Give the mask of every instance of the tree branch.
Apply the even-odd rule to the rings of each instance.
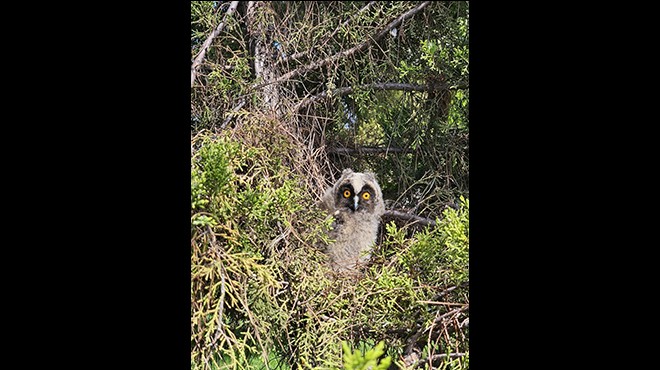
[[[191,66],[191,89],[193,85],[196,77],[197,69],[201,63],[204,58],[207,51],[210,45],[214,38],[218,36],[221,31],[224,27],[229,16],[233,14],[237,7],[239,1],[232,1],[225,14],[222,21],[205,41],[202,46],[200,51],[195,58]]]
[[[349,16],[347,20],[337,27],[331,34],[327,36],[320,42],[321,46],[324,46],[342,27],[346,27],[350,21],[354,18],[352,17],[356,14]],[[291,60],[296,60],[311,53],[312,50],[307,50],[307,51],[296,53],[286,57],[278,59],[276,63],[277,64]],[[356,13],[358,15],[362,13],[372,6],[376,1],[371,1],[367,4]]]
[[[448,358],[453,359],[460,357],[462,357],[466,355],[466,353],[458,352],[456,353],[451,353],[447,354],[447,353],[433,355],[428,358],[423,358],[418,360],[414,363],[413,364],[414,367],[420,368],[424,367],[425,363],[430,361],[432,363],[444,358]]]
[[[329,148],[325,151],[328,153],[341,154],[346,154],[361,153],[359,154],[368,153],[375,153],[406,152],[410,152],[410,149],[393,147],[360,147],[356,148]]]
[[[426,85],[421,85],[406,83],[391,83],[378,83],[366,84],[353,87],[347,87],[337,88],[329,91],[324,91],[316,95],[304,98],[298,103],[294,109],[294,112],[316,101],[329,98],[331,96],[342,96],[350,94],[357,90],[366,90],[370,89],[377,90],[390,90],[413,91],[426,91],[464,89],[468,88],[468,85],[460,85],[450,86],[446,84]]]
[[[398,211],[394,210],[386,210],[382,217],[386,217],[399,219],[408,222],[414,222],[419,224],[423,226],[435,226],[436,222],[433,220],[419,216]]]
[[[442,291],[435,295],[432,299],[433,301],[441,299],[443,296],[452,291],[458,288],[462,288],[467,286],[469,285],[469,281],[465,281],[459,284],[448,288]]]
[[[233,118],[240,109],[245,105],[246,101],[245,99],[242,99],[237,106],[234,107],[228,114],[228,115],[218,130],[222,131],[225,127]]]
[[[431,325],[418,331],[408,339],[406,348],[404,352],[403,360],[407,367],[413,364],[419,364],[420,359],[421,349],[417,342],[421,336],[428,332],[437,324],[441,323],[446,318],[453,315],[457,315],[469,309],[469,304],[465,304],[465,305],[455,309],[453,309],[443,314],[436,317]]]
[[[289,80],[294,78],[305,72],[319,68],[329,64],[339,59],[352,55],[365,49],[374,42],[384,36],[393,28],[399,25],[400,23],[416,14],[431,3],[431,1],[426,1],[403,14],[386,26],[374,36],[357,45],[350,49],[339,52],[329,57],[298,68],[283,75],[271,81],[253,86],[252,89],[258,89],[267,85],[274,84]]]

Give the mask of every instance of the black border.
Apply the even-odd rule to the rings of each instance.
[[[557,331],[561,311],[556,303],[558,288],[551,285],[560,281],[553,249],[559,247],[557,235],[553,234],[562,192],[557,186],[556,177],[561,174],[563,158],[558,155],[555,140],[560,133],[554,124],[559,117],[561,104],[550,81],[563,81],[558,74],[562,67],[552,67],[553,53],[558,52],[556,38],[557,27],[550,27],[547,33],[541,31],[552,24],[536,7],[497,3],[472,3],[470,9],[470,220],[470,365],[476,369],[488,368],[500,363],[509,368],[525,368],[547,357],[560,342],[553,343],[561,333]],[[530,11],[521,13],[522,7]]]
[[[57,298],[44,321],[53,326],[46,346],[69,363],[95,367],[108,365],[120,368],[187,368],[190,364],[190,170],[190,79],[190,6],[188,2],[170,3],[80,5],[75,17],[57,18],[64,30],[57,38],[62,45],[51,54],[65,61],[67,69],[50,68],[61,75],[60,86],[74,93],[65,98],[68,119],[58,122],[56,151],[50,151],[57,163],[57,170],[49,181],[58,184],[56,208],[49,217],[53,229],[60,231],[53,241],[57,246],[57,260],[48,261],[55,270],[48,275]]]

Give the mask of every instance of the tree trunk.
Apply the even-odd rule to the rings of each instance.
[[[249,1],[247,7],[247,22],[254,65],[255,79],[261,83],[275,80],[278,76],[275,66],[276,59],[278,54],[275,54],[276,49],[273,45],[273,35],[275,23],[271,7],[271,3],[267,1]],[[281,114],[279,105],[280,99],[280,92],[277,84],[267,84],[260,89],[259,93],[261,100],[263,110],[276,114],[278,116]]]

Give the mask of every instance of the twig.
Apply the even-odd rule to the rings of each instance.
[[[391,147],[369,147],[347,148],[336,148],[327,148],[326,151],[327,153],[342,154],[365,153],[372,153],[370,154],[379,153],[384,153],[395,152],[397,153],[402,152],[407,153],[405,152],[410,152],[410,149],[405,148]]]
[[[195,58],[191,66],[191,89],[196,77],[197,69],[201,63],[204,58],[207,51],[210,45],[214,38],[218,36],[221,31],[226,23],[228,17],[232,15],[236,9],[239,1],[232,1],[224,16],[222,21],[205,41],[202,46],[200,51]]]
[[[345,21],[333,31],[330,35],[325,38],[324,37],[323,43],[327,43],[327,41],[331,39],[340,29],[347,26],[353,18],[353,15],[350,15],[346,21]],[[375,3],[375,1],[371,1],[367,4],[356,13],[358,15],[364,12],[365,11]]]
[[[462,306],[462,307],[451,310],[435,318],[434,323],[438,323],[445,319],[447,317],[465,311],[469,309],[469,304],[466,304]]]
[[[221,279],[220,292],[220,299],[218,305],[217,321],[216,323],[217,327],[215,336],[211,345],[215,345],[221,334],[224,335],[224,331],[223,316],[224,308],[225,286],[226,282],[225,281],[225,277],[226,271],[225,271],[221,261],[219,261],[221,268],[220,275]]]
[[[417,360],[414,364],[413,362],[414,367],[421,368],[423,367],[426,362],[431,362],[431,363],[447,357],[451,359],[456,359],[454,358],[462,357],[466,355],[466,353],[456,352],[458,353],[451,353],[447,354],[447,353],[433,355],[428,358],[424,358]]]
[[[460,287],[464,287],[469,285],[469,280],[463,282],[459,284],[448,288],[435,295],[432,299],[434,301],[438,300],[448,293]]]
[[[328,91],[324,91],[316,95],[304,98],[293,110],[296,111],[316,101],[329,98],[331,96],[342,96],[350,94],[357,90],[367,90],[371,89],[376,90],[389,90],[412,91],[416,91],[420,92],[424,91],[447,90],[465,89],[469,86],[462,84],[460,85],[450,86],[446,84],[426,85],[421,85],[406,83],[378,83],[366,84],[353,87],[345,87],[333,89],[328,94]]]
[[[337,88],[329,91],[324,91],[316,95],[304,99],[297,104],[293,111],[295,112],[316,101],[329,98],[331,96],[341,96],[350,94],[356,90],[374,89],[375,90],[393,90],[416,91],[424,91],[428,90],[428,87],[423,85],[418,85],[398,83],[377,83],[373,84],[369,84],[352,87],[347,87]]]
[[[271,250],[275,248],[275,247],[278,243],[286,238],[291,233],[292,229],[293,228],[289,227],[283,232],[274,239],[271,242],[269,246],[269,247]]]
[[[357,89],[391,90],[416,91],[427,91],[433,88],[426,85],[418,85],[406,83],[375,83],[373,84],[369,84],[358,86]],[[332,95],[343,95],[352,93],[356,88],[352,87],[345,87],[332,90]]]
[[[383,215],[383,217],[389,217],[399,219],[406,221],[410,221],[415,222],[424,226],[435,226],[436,222],[433,220],[419,216],[398,211],[394,210],[386,210]]]
[[[223,315],[224,309],[225,285],[226,284],[225,277],[226,272],[222,263],[222,258],[223,250],[217,241],[215,234],[211,228],[208,224],[206,228],[210,236],[211,240],[211,244],[216,254],[216,258],[219,264],[220,268],[220,276],[221,280],[220,291],[220,297],[217,308],[217,317],[216,326],[217,324],[216,332],[211,345],[214,346],[222,334],[227,342],[228,339],[224,333]]]
[[[399,25],[400,23],[416,14],[431,3],[431,1],[426,1],[403,14],[386,26],[374,36],[357,45],[350,49],[339,52],[327,58],[313,62],[305,66],[300,67],[281,76],[271,81],[269,81],[253,86],[252,89],[258,89],[265,86],[289,80],[294,78],[305,72],[325,66],[339,59],[352,55],[365,49],[374,42],[384,36],[393,28]]]
[[[418,300],[417,303],[423,303],[433,305],[441,305],[458,306],[462,306],[465,304],[463,303],[450,302],[434,301],[422,300]]]
[[[353,18],[355,14],[349,16],[347,20],[340,25],[329,35],[325,37],[320,43],[324,45],[342,28],[347,26]],[[291,60],[296,60],[306,55],[310,54],[312,50],[307,50],[307,51],[296,53],[286,57],[278,59],[276,63],[277,64]],[[375,3],[375,1],[371,1],[367,4],[356,13],[358,15],[365,11]]]
[[[227,124],[231,121],[238,111],[239,110],[245,105],[246,101],[244,98],[237,106],[232,109],[228,116],[223,122],[219,129],[221,131],[224,129]]]
[[[429,327],[425,327],[422,331],[421,329],[408,339],[406,348],[404,352],[403,360],[406,366],[410,366],[415,363],[418,363],[420,356],[421,351],[416,344],[421,336],[428,332],[430,333],[431,328],[445,319],[446,317],[457,314],[469,309],[469,304],[466,304],[461,307],[451,310],[443,314],[436,317]]]

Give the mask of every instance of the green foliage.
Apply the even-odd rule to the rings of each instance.
[[[210,45],[191,91],[191,369],[278,369],[387,368],[391,361],[405,358],[410,343],[427,356],[452,352],[469,353],[468,329],[459,324],[468,317],[469,193],[469,2],[433,2],[383,37],[374,37],[388,24],[421,3],[384,1],[312,2],[259,2],[255,15],[247,14],[247,4],[242,2]],[[375,172],[391,209],[408,211],[437,221],[435,226],[422,228],[393,222],[385,223],[370,265],[360,277],[337,276],[329,270],[323,250],[332,220],[315,205],[328,181],[344,168]],[[191,60],[200,52],[202,44],[224,18],[229,2],[191,2]],[[258,73],[254,63],[258,56],[276,79],[294,71],[304,71],[292,78],[262,87],[254,87],[268,77]],[[272,55],[256,55],[256,44],[268,45],[276,39],[290,58],[284,61],[274,49]],[[466,369],[468,355],[436,361],[437,368]],[[414,91],[373,89],[373,83],[393,82],[415,87]],[[265,91],[279,92],[277,110],[265,105]],[[331,149],[359,149],[363,147],[385,148],[389,151],[349,151],[349,155],[333,153]],[[314,101],[298,109],[308,98]]]
[[[270,156],[271,151],[258,147],[247,147],[226,137],[203,136],[198,139],[198,147],[191,164],[192,213],[191,286],[193,335],[192,340],[193,358],[196,363],[211,362],[229,368],[239,368],[255,355],[259,357],[273,343],[272,329],[287,319],[287,313],[281,309],[281,303],[274,298],[275,293],[285,288],[278,262],[282,252],[278,239],[294,228],[302,229],[300,222],[309,222],[305,217],[313,217],[313,211],[302,214],[302,206],[310,201],[297,188],[295,178],[278,158]],[[321,226],[311,230],[311,234],[326,232]],[[321,238],[314,235],[306,235],[305,238]]]
[[[227,197],[230,190],[229,184],[232,179],[233,167],[239,167],[242,163],[236,163],[238,147],[237,143],[226,142],[212,143],[210,139],[206,138],[197,154],[197,158],[192,159],[197,161],[191,168],[191,201],[193,209],[202,209],[207,208],[211,211],[224,208],[217,202],[219,197]],[[234,163],[231,162],[234,157]]]
[[[193,189],[191,269],[192,368],[247,369],[264,367],[288,369],[291,365],[317,369],[337,368],[344,361],[344,368],[357,369],[372,367],[386,368],[394,356],[401,356],[409,335],[431,324],[438,313],[427,305],[440,291],[468,279],[467,260],[469,246],[469,201],[464,199],[459,210],[447,209],[437,225],[411,234],[407,228],[388,223],[382,245],[375,251],[373,264],[360,280],[330,274],[322,248],[331,219],[310,205],[310,195],[299,185],[299,179],[283,164],[287,145],[282,141],[279,147],[250,146],[225,136],[201,135],[194,143],[197,149],[192,159],[191,185]],[[375,338],[386,338],[389,346],[385,359],[377,361],[385,352],[383,342],[363,354],[345,351],[343,357],[338,344],[352,342],[363,347],[375,342]],[[466,341],[452,335],[449,344],[461,351],[469,350]],[[465,289],[455,289],[452,300],[463,303]],[[269,142],[274,143],[283,138],[269,131]]]
[[[441,260],[444,265],[448,267],[446,276],[450,282],[457,283],[468,280],[469,272],[469,200],[461,196],[460,199],[461,202],[459,211],[449,208],[443,212],[445,217],[440,229],[445,248],[442,253]]]
[[[431,87],[429,91],[417,92],[366,90],[359,89],[350,94],[358,121],[346,129],[344,125],[346,118],[339,99],[333,99],[335,125],[331,125],[327,133],[331,146],[352,148],[367,147],[396,148],[407,149],[406,153],[388,152],[363,153],[349,157],[332,157],[338,168],[348,167],[372,170],[378,174],[385,196],[397,200],[396,207],[414,207],[424,198],[426,209],[420,214],[430,218],[439,217],[446,204],[457,203],[460,195],[468,195],[469,167],[467,139],[469,132],[469,8],[466,2],[453,2],[428,8],[429,17],[423,21],[410,23],[398,30],[406,35],[391,38],[382,52],[372,51],[368,59],[340,64],[341,78],[334,77],[333,82],[337,87],[367,83],[371,81],[393,81]]]
[[[347,342],[342,342],[342,346],[344,353],[343,362],[345,370],[387,370],[391,363],[391,359],[390,355],[380,360],[381,356],[385,353],[383,349],[384,347],[384,342],[380,342],[373,348],[367,351],[363,354],[358,351],[352,352]]]
[[[436,64],[436,59],[440,59],[438,42],[435,40],[421,40],[421,50],[422,54],[420,58],[421,60],[425,61],[428,67],[432,71],[439,71],[438,64]]]
[[[402,241],[402,231],[396,229],[395,224],[388,225],[388,239],[385,245],[409,245],[401,257],[401,265],[414,278],[423,281],[442,281],[446,284],[458,284],[469,279],[469,199],[462,198],[459,210],[448,208],[443,212],[444,218],[436,221],[438,226],[434,228],[429,228],[415,234],[414,238]],[[438,270],[438,264],[444,267]]]

